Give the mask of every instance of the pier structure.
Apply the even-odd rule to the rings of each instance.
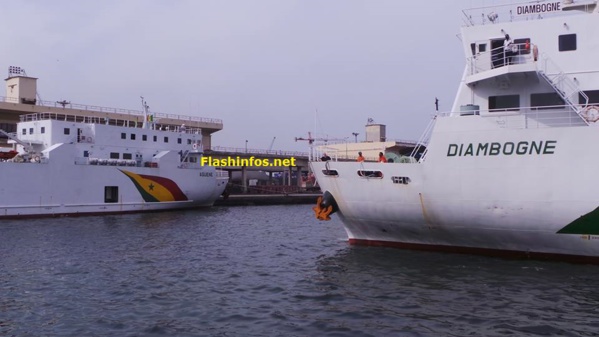
[[[53,113],[59,115],[81,117],[82,122],[85,119],[104,122],[112,126],[119,122],[121,126],[141,127],[147,117],[142,110],[136,110],[106,107],[73,103],[65,100],[61,101],[45,101],[40,98],[37,92],[37,78],[27,76],[22,68],[11,66],[6,79],[6,96],[0,96],[0,129],[10,133],[16,132],[16,125],[20,120],[20,116],[30,114],[45,112]],[[201,128],[202,132],[202,143],[204,149],[210,149],[212,133],[222,130],[223,124],[221,119],[190,116],[168,113],[164,113],[149,111],[155,127],[176,131],[182,126],[193,129]],[[7,145],[7,138],[0,137],[0,145]]]
[[[302,178],[307,176],[309,171],[309,153],[296,151],[265,150],[215,146],[210,149],[205,151],[204,156],[209,158],[214,161],[227,161],[247,164],[252,159],[254,163],[265,160],[271,165],[226,165],[218,167],[229,172],[230,181],[232,181],[235,173],[240,173],[241,187],[243,193],[249,192],[249,181],[257,177],[254,173],[260,172],[268,175],[268,183],[273,182],[273,173],[281,173],[283,177],[283,182],[282,186],[295,187],[299,188],[279,188],[277,192],[297,191],[302,187],[304,182]],[[285,161],[290,164],[292,158],[295,165],[275,165],[275,161]],[[292,177],[295,172],[296,179],[295,184],[292,181]],[[269,190],[269,187],[262,187],[263,190]]]

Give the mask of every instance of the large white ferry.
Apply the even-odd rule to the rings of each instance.
[[[406,248],[589,261],[599,261],[599,152],[595,151],[599,142],[599,38],[599,13],[597,1],[542,1],[465,10],[465,25],[460,32],[467,64],[451,112],[437,114],[420,147],[416,146],[411,157],[394,163],[354,162],[335,161],[335,154],[329,152],[332,161],[312,160],[311,167],[324,193],[324,199],[314,208],[318,217],[324,219],[336,211],[343,222],[351,244],[386,245]]]
[[[126,120],[45,112],[22,115],[16,133],[0,132],[8,138],[14,149],[5,153],[0,165],[0,217],[53,216],[133,212],[164,210],[211,206],[223,191],[228,180],[228,175],[210,166],[201,166],[202,146],[202,134],[200,129],[182,126],[168,130],[158,129],[144,102],[146,116],[143,124]]]

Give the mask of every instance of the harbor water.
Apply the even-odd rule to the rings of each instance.
[[[310,205],[287,206],[225,207],[179,212],[24,220],[2,220],[0,227],[0,336],[599,336],[599,294],[599,266],[523,260],[509,260],[479,256],[435,253],[384,248],[349,246],[338,216],[326,223],[314,220]]]

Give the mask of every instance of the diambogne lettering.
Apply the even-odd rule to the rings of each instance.
[[[497,156],[501,155],[505,156],[518,155],[539,155],[554,154],[557,147],[557,141],[553,140],[548,140],[544,141],[529,141],[509,142],[502,143],[498,142],[480,143],[467,143],[455,144],[453,143],[448,145],[447,156],[449,157],[486,156]]]
[[[517,6],[517,15],[530,14],[535,14],[551,12],[561,11],[561,2],[552,2],[554,3],[549,3],[537,4]]]

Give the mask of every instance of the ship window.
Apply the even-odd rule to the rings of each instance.
[[[405,185],[409,184],[411,180],[409,177],[399,176],[392,176],[391,179],[394,184],[405,184]]]
[[[178,144],[181,144],[182,143],[182,139],[180,138],[177,139]]]
[[[168,141],[168,137],[164,137],[164,142],[167,143],[168,143],[169,139]]]
[[[518,111],[520,106],[520,95],[504,95],[502,96],[490,96],[488,102],[489,108],[488,106],[489,111],[493,112],[504,111]]]
[[[33,134],[34,133],[34,129],[32,128],[29,129],[29,134]]]
[[[118,159],[120,158],[120,154],[115,152],[111,152],[110,155],[110,159]]]
[[[126,133],[121,133],[121,139],[126,139]]]
[[[360,170],[359,170],[357,172],[358,176],[368,178],[383,178],[383,175],[381,171]]]
[[[555,109],[563,109],[565,104],[563,100],[557,93],[553,92],[554,93],[539,93],[530,95],[531,105],[532,108]]]
[[[323,174],[326,176],[338,176],[338,172],[337,170],[333,170],[325,169],[326,170],[322,170]]]
[[[559,51],[572,51],[577,49],[577,39],[576,34],[567,34],[565,35],[559,35],[558,39],[559,43]]]
[[[588,101],[589,104],[598,104],[599,102],[599,90],[591,90],[587,91],[584,91],[584,92],[587,96],[589,100]],[[587,102],[586,101],[579,93],[579,104],[584,104]]]
[[[69,135],[70,133],[70,129],[68,128],[64,128],[64,135]]]
[[[41,130],[41,134],[44,134],[45,132],[45,127],[41,127],[40,132]]]
[[[142,141],[147,141],[147,135],[142,135]]]
[[[132,158],[132,154],[130,153],[123,153],[123,159],[127,160],[131,160]]]
[[[83,157],[87,158],[88,156],[89,158],[89,151],[88,150],[84,150],[83,155]]]
[[[105,186],[105,203],[117,203],[118,201],[118,186]]]
[[[136,138],[136,134],[132,134],[134,133],[130,134],[130,138],[131,140],[135,140]]]
[[[187,144],[190,145],[191,145],[192,141],[191,143],[191,139],[187,139]]]
[[[478,52],[481,53],[487,52],[486,51],[486,46],[488,45],[484,44],[479,44],[478,48]]]
[[[23,128],[22,131],[22,135],[26,135],[26,128]]]
[[[471,43],[470,46],[471,47],[472,55],[475,55],[476,51],[475,52],[476,45],[475,43]]]
[[[157,140],[157,136],[153,136],[153,141],[156,142]]]

